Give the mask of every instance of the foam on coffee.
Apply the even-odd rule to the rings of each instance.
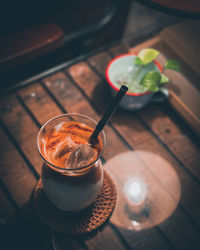
[[[62,122],[58,124],[53,128],[46,132],[42,140],[41,152],[47,161],[56,166],[62,168],[80,168],[88,165],[95,161],[102,150],[102,144],[99,136],[96,143],[91,145],[89,142],[89,139],[93,131],[91,127],[85,124],[72,121],[67,122]],[[77,151],[81,146],[81,153],[75,163],[76,164],[68,164],[70,159],[73,157],[73,152],[77,153]]]

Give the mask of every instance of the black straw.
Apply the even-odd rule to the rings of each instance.
[[[92,134],[90,138],[90,140],[92,140],[96,139],[103,128],[112,115],[116,109],[121,100],[126,93],[128,89],[126,86],[122,85],[120,89],[110,105],[104,114],[102,118],[97,125]]]

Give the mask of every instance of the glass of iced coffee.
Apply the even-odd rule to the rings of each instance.
[[[49,200],[58,208],[65,211],[76,212],[88,207],[96,198],[99,192],[103,182],[103,170],[100,158],[104,150],[106,140],[105,137],[104,131],[101,131],[97,139],[92,144],[90,141],[90,137],[97,124],[94,120],[86,116],[77,114],[64,114],[53,118],[44,124],[40,129],[37,140],[37,144],[39,152],[44,161],[41,174],[44,191]]]

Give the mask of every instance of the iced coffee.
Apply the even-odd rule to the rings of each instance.
[[[105,141],[105,136],[103,130],[97,139],[91,144],[90,137],[96,125],[96,122],[88,117],[82,115],[68,114],[56,117],[44,124],[39,133],[38,138],[38,148],[41,155],[45,162],[43,165],[41,175],[45,193],[50,201],[57,207],[66,211],[79,211],[89,206],[96,198],[102,185],[103,177],[103,172],[102,165],[99,159],[103,152]]]

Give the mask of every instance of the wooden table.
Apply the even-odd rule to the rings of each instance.
[[[52,249],[51,237],[53,233],[40,223],[32,208],[30,200],[32,192],[40,176],[42,161],[37,151],[36,144],[36,139],[39,128],[46,121],[54,116],[68,112],[85,114],[98,121],[111,99],[110,92],[104,77],[105,68],[112,57],[129,50],[128,46],[116,45],[114,47],[81,57],[28,80],[20,84],[1,96],[0,107],[0,133],[1,143],[0,166],[0,206],[1,224],[0,241],[1,249]],[[128,231],[109,222],[99,231],[86,236],[74,237],[61,237],[65,245],[65,249],[154,249],[200,249],[200,166],[199,143],[197,137],[167,103],[159,104],[152,104],[138,112],[128,112],[118,109],[105,129],[107,136],[107,145],[103,157],[104,163],[122,152],[142,150],[158,155],[170,164],[177,175],[181,186],[181,196],[175,211],[163,222],[151,228],[139,231]],[[152,167],[150,161],[146,165],[147,172]],[[162,191],[162,183],[156,180]],[[173,194],[168,194],[169,198],[173,198]],[[165,211],[166,205],[161,208]]]

